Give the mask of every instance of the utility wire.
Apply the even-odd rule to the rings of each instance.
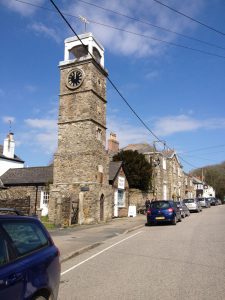
[[[164,146],[167,146],[167,148],[174,151],[174,150],[167,145],[166,142],[159,138],[147,125],[139,116],[131,106],[121,93],[116,86],[108,76],[107,78],[110,83],[117,92],[122,99],[127,105],[130,109],[143,125],[159,142],[163,143]],[[50,1],[63,19],[75,35],[83,46],[84,48],[85,46],[79,36],[67,20],[62,13],[53,0],[50,0]],[[185,160],[180,156],[178,157],[187,164],[195,168],[198,168],[192,164],[191,164]],[[94,61],[96,61],[94,56],[88,51],[89,55],[91,56]]]
[[[162,141],[161,140],[147,125],[139,116],[131,106],[122,94],[118,89],[116,86],[108,76],[107,78],[110,83],[117,92],[119,95],[127,105],[134,114],[144,126],[158,141]],[[51,0],[50,1],[56,9],[60,15],[72,31],[78,39],[83,46],[84,48],[85,46],[79,36],[67,20],[61,12],[60,10],[54,2],[55,1]],[[92,58],[95,62],[96,61],[95,57],[88,51],[88,53]]]
[[[120,31],[128,33],[134,35],[157,41],[158,42],[164,43],[169,45],[189,50],[207,55],[225,59],[225,56],[210,52],[198,49],[183,45],[171,42],[166,41],[155,37],[142,34],[134,32],[119,28],[115,27],[114,26],[105,24],[88,19],[89,22],[95,24],[109,28]],[[38,5],[31,4],[31,3],[20,0],[14,0],[21,3],[26,4],[50,11],[54,11],[48,8],[43,7]],[[80,19],[80,17],[65,13],[62,14],[65,15],[79,19]]]
[[[220,145],[212,146],[201,148],[200,148],[193,150],[182,152],[179,153],[183,154],[189,153],[193,152],[205,150],[215,148],[225,147],[225,144]]]
[[[165,7],[166,7],[172,11],[177,13],[178,14],[179,14],[197,23],[207,28],[224,36],[225,36],[225,33],[204,23],[187,15],[182,12],[175,9],[157,0],[151,0],[153,1]]]
[[[173,149],[168,146],[164,140],[159,139],[159,138],[146,124],[139,116],[131,106],[118,89],[109,77],[109,75],[107,78],[110,83],[114,88],[120,96],[130,109],[143,125],[157,140],[158,141],[164,145],[164,147],[167,147],[167,149],[174,151]],[[76,32],[67,20],[59,9],[54,2],[55,1],[50,0],[50,1],[53,5],[57,11],[69,27],[71,30],[76,36],[83,46],[85,47],[85,46],[80,38]],[[19,0],[14,0],[25,4],[26,4],[51,11],[53,11],[53,10],[49,8],[45,8],[41,6],[35,5],[28,2],[23,1]],[[187,164],[195,168],[197,168],[197,167],[191,164],[179,156],[181,160],[182,160]],[[96,61],[94,56],[88,51],[89,55]],[[81,19],[80,18],[75,16],[71,16],[74,17]]]
[[[205,41],[180,33],[177,32],[164,27],[159,26],[151,23],[145,20],[138,18],[133,17],[119,12],[114,10],[109,9],[105,7],[103,7],[99,5],[82,0],[75,0],[86,4],[97,8],[114,14],[127,18],[131,20],[139,22],[152,27],[168,32],[172,33],[185,38],[188,39],[196,41],[200,43],[206,44],[206,45],[221,49],[225,50],[225,47],[220,46],[209,42]]]

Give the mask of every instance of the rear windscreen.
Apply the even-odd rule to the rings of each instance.
[[[185,203],[193,203],[195,201],[192,199],[186,199],[182,201]]]
[[[162,202],[158,201],[158,202],[151,203],[151,208],[160,209],[165,209],[170,207],[170,204],[167,202]]]

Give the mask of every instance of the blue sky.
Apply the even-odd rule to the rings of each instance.
[[[197,167],[220,163],[225,160],[225,35],[219,34],[173,12],[152,0],[141,1],[133,0],[96,1],[86,0],[107,10],[101,9],[78,0],[58,1],[56,3],[62,11],[75,17],[67,17],[74,29],[80,34],[84,31],[83,25],[77,16],[84,16],[89,20],[88,31],[91,31],[105,48],[105,65],[111,79],[136,112],[156,135],[179,153],[185,172]],[[1,0],[0,5],[1,42],[0,79],[0,143],[2,143],[9,130],[9,120],[11,120],[16,142],[16,154],[25,160],[27,166],[39,166],[46,165],[51,161],[57,146],[57,124],[59,81],[58,62],[63,60],[64,50],[64,39],[74,35],[55,11],[49,0],[23,0],[34,5],[30,5],[14,0]],[[145,142],[152,143],[155,139],[143,126],[108,83],[107,88],[107,121],[108,133],[112,131],[116,133],[121,147],[131,143]],[[225,32],[225,4],[223,0],[161,0],[166,4],[220,31]],[[156,41],[151,37],[218,55],[223,57],[209,55]],[[146,24],[147,22],[181,34],[213,44],[213,47]],[[95,23],[99,23],[136,33],[136,35],[104,26]],[[120,15],[118,13],[143,21],[139,22]],[[114,10],[116,14],[108,10]],[[41,9],[36,6],[47,8]]]

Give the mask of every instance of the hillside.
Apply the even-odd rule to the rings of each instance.
[[[225,161],[220,164],[206,166],[202,168],[196,169],[191,172],[191,175],[197,176],[201,178],[202,174],[202,170],[203,168],[203,177],[205,182],[213,187],[216,191],[216,196],[222,200],[224,199],[225,195]]]

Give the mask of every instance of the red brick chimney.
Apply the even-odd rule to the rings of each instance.
[[[110,135],[108,142],[108,153],[113,155],[119,152],[119,143],[116,138],[116,134],[111,132]]]

